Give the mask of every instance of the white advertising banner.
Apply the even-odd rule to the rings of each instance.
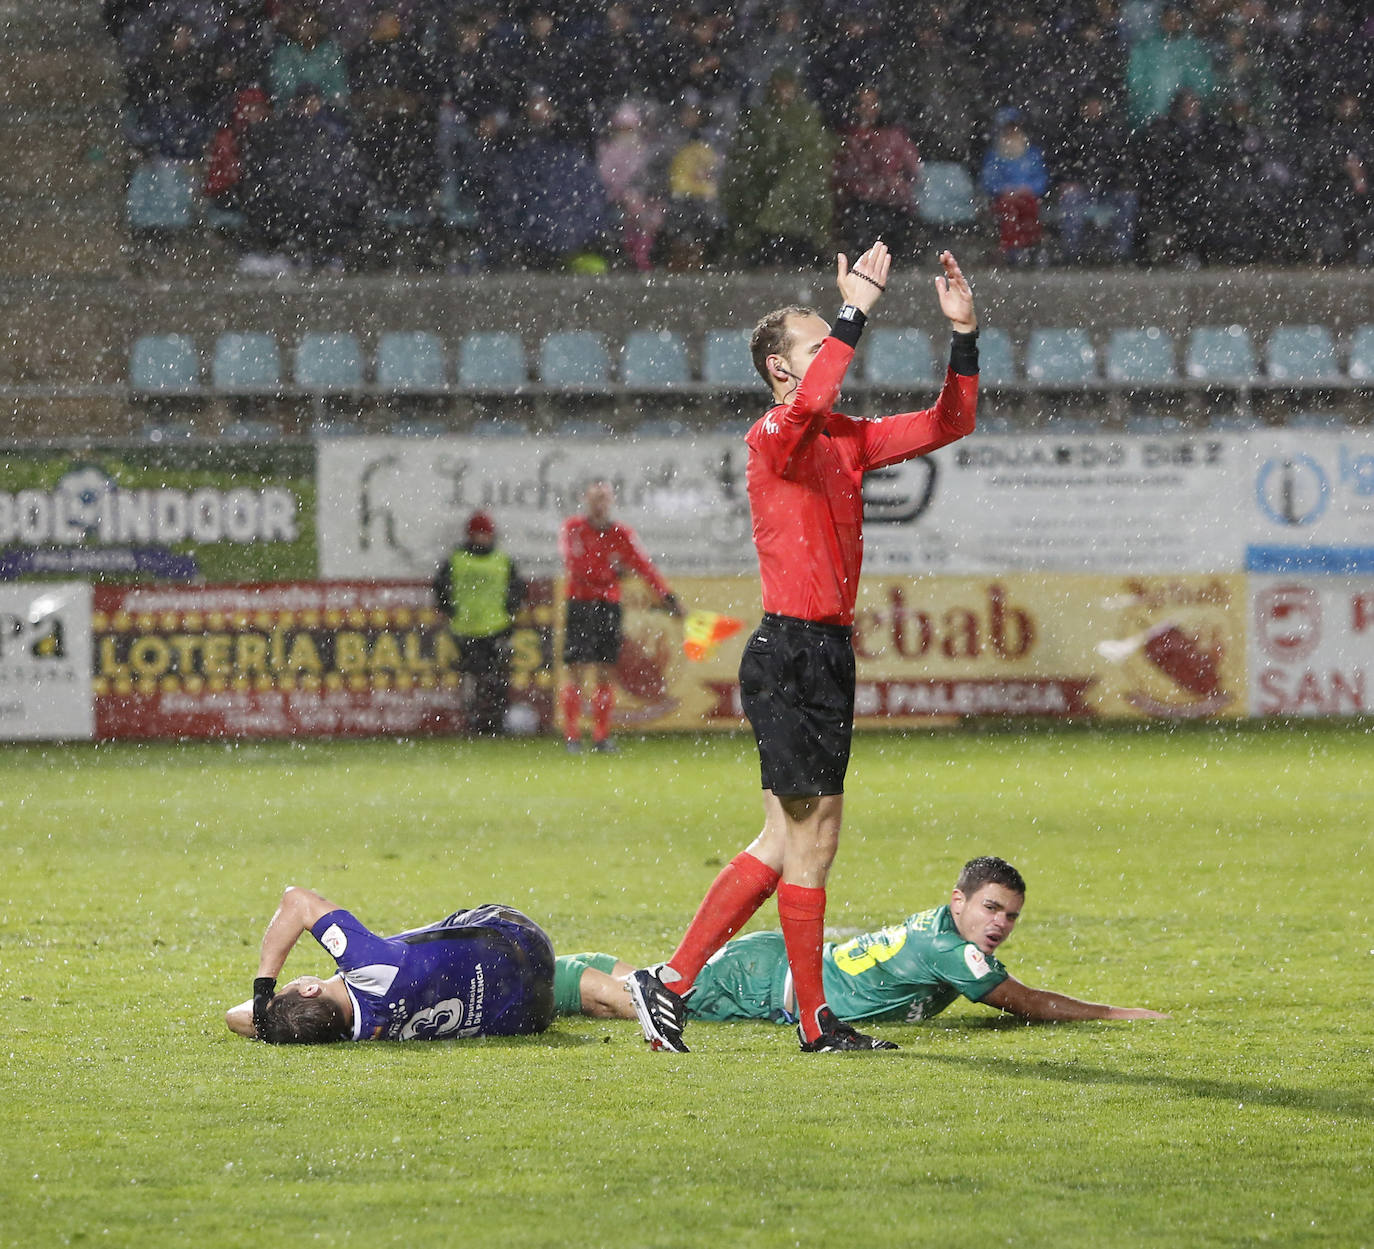
[[[941,476],[937,498],[919,524],[928,544],[944,547],[944,563],[926,566],[952,572],[1039,571],[1097,573],[1230,572],[1241,568],[1243,545],[1238,526],[1237,443],[1229,436],[1040,436],[970,437],[938,453]]]
[[[1037,572],[1127,574],[1295,571],[1374,572],[1374,432],[1292,431],[1166,435],[974,435],[926,457],[869,474],[865,480],[865,572],[877,574]],[[550,434],[525,438],[339,439],[319,443],[318,545],[321,575],[327,579],[428,577],[461,536],[466,519],[478,507],[493,513],[504,546],[529,573],[557,572],[556,538],[562,518],[580,510],[586,483],[603,477],[616,487],[616,516],[635,528],[647,550],[669,575],[753,575],[756,571],[744,481],[745,447],[741,436],[721,434],[608,440],[560,439]]]
[[[1374,711],[1374,576],[1348,577],[1298,575],[1249,577],[1250,610],[1248,660],[1251,715],[1316,716],[1369,714]]]
[[[1243,437],[1241,498],[1247,539],[1245,568],[1254,573],[1330,573],[1350,576],[1374,575],[1374,429],[1350,428],[1334,432],[1293,429],[1266,431]]]
[[[33,583],[0,585],[0,740],[39,739],[90,739],[94,734],[94,712],[92,685],[92,593],[87,583]]]

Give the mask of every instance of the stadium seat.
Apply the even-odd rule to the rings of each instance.
[[[222,440],[238,442],[267,442],[281,439],[283,430],[280,425],[274,422],[265,420],[244,420],[228,422],[219,432]]]
[[[157,444],[191,440],[197,435],[193,424],[186,422],[168,422],[144,425],[139,433],[145,441]]]
[[[588,438],[589,439],[610,437],[614,432],[608,424],[594,419],[563,421],[556,426],[556,435],[560,437]]]
[[[356,422],[327,416],[320,416],[313,421],[310,428],[310,435],[316,439],[359,436],[365,433],[364,428]]]
[[[468,333],[460,342],[457,372],[458,384],[467,390],[501,390],[518,388],[528,381],[528,373],[524,347],[519,335],[499,330]]]
[[[421,394],[441,393],[447,389],[444,348],[436,334],[425,331],[383,333],[378,340],[375,359],[377,384],[382,389],[396,393]]]
[[[931,225],[953,227],[973,224],[977,217],[974,180],[968,168],[959,162],[929,161],[923,163],[920,183],[917,195],[917,213],[920,220]]]
[[[455,174],[451,173],[445,176],[441,184],[439,198],[439,212],[441,221],[446,228],[454,230],[474,230],[479,222],[475,200],[464,181]]]
[[[264,332],[226,332],[220,334],[216,341],[211,364],[211,384],[216,391],[236,394],[274,394],[281,390],[280,358],[278,346],[273,336]]]
[[[1157,327],[1114,330],[1110,335],[1106,355],[1106,377],[1113,382],[1142,383],[1170,382],[1176,378],[1173,339],[1168,333]]]
[[[1026,374],[1031,381],[1071,385],[1094,382],[1098,376],[1095,352],[1086,330],[1071,328],[1067,329],[1041,329],[1031,331],[1028,341],[1026,357]]]
[[[672,418],[650,418],[640,422],[634,429],[634,437],[681,438],[689,433],[688,427],[683,421]]]
[[[1306,325],[1282,325],[1275,328],[1269,337],[1266,349],[1266,370],[1271,380],[1305,382],[1334,380],[1339,376],[1333,339],[1329,330],[1323,326],[1310,324]]]
[[[1160,413],[1140,413],[1128,417],[1125,423],[1126,432],[1141,435],[1156,436],[1182,432],[1184,424],[1178,417]]]
[[[610,362],[604,336],[593,330],[555,331],[544,339],[539,349],[538,368],[540,381],[551,387],[590,389],[606,388],[610,377]]]
[[[1300,429],[1334,431],[1343,428],[1345,423],[1341,413],[1335,412],[1304,410],[1289,415],[1283,424],[1287,427]]]
[[[1185,374],[1195,380],[1235,383],[1249,383],[1256,379],[1256,370],[1254,348],[1247,331],[1240,325],[1204,326],[1193,329],[1189,339],[1185,362]]]
[[[436,421],[412,418],[402,418],[391,423],[388,431],[392,436],[415,438],[439,438],[451,436],[454,431],[445,423]]]
[[[935,364],[930,336],[921,330],[912,328],[878,328],[871,331],[863,363],[862,379],[874,385],[894,385],[928,384],[935,380]]]
[[[978,343],[979,351],[980,383],[989,385],[1010,384],[1017,380],[1013,346],[1008,331],[999,327],[980,328]]]
[[[638,389],[665,388],[687,384],[690,380],[687,347],[681,336],[668,330],[654,331],[641,330],[630,333],[623,346],[621,356],[621,382],[628,387]]]
[[[530,431],[523,422],[507,418],[490,418],[478,420],[467,432],[472,436],[489,437],[526,437]]]
[[[1359,381],[1367,381],[1374,380],[1374,324],[1364,324],[1357,327],[1351,335],[1347,370],[1349,378]]]
[[[350,333],[331,333],[307,332],[301,336],[296,352],[292,380],[303,390],[318,393],[336,393],[360,390],[364,382],[363,355],[356,336]]]
[[[703,339],[703,380],[712,385],[723,388],[752,389],[760,385],[760,378],[753,365],[749,347],[750,331],[733,329],[715,329],[706,332]]]
[[[196,178],[190,166],[165,160],[154,160],[140,163],[133,169],[126,197],[126,214],[129,227],[139,230],[176,230],[188,228],[195,222]]]
[[[129,377],[132,390],[140,394],[169,396],[197,394],[201,390],[199,357],[191,337],[178,334],[140,336],[131,349]]]

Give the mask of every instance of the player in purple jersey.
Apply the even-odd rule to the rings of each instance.
[[[387,937],[372,932],[348,911],[308,889],[291,886],[286,891],[264,934],[252,999],[226,1012],[226,1024],[236,1033],[274,1043],[319,1043],[343,1040],[422,1040],[531,1034],[544,1031],[554,1019],[553,985],[554,953],[550,939],[536,923],[515,909],[489,904],[454,913],[436,923]],[[308,930],[333,958],[339,971],[329,979],[302,975],[276,991],[276,979],[293,947]]]

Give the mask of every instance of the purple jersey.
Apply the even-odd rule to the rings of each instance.
[[[527,1034],[543,1031],[553,1019],[553,949],[548,937],[532,920],[511,908],[488,905],[456,913],[430,926],[384,938],[372,932],[346,910],[336,909],[319,918],[311,933],[337,963],[354,1009],[352,1040],[403,1040]]]

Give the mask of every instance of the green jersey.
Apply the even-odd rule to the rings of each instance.
[[[987,955],[959,934],[947,904],[909,916],[904,922],[825,947],[823,970],[826,1001],[841,1020],[915,1021],[935,1016],[960,995],[977,1002],[1009,976],[1007,970],[995,957]]]
[[[823,980],[827,1003],[841,1020],[914,1021],[933,1017],[961,995],[977,1002],[1008,976],[1005,966],[960,937],[947,905],[913,915],[899,924],[824,947]],[[755,932],[730,941],[705,965],[686,1001],[688,1017],[708,1020],[771,1019],[782,1024],[797,1022],[785,947],[781,932]]]

